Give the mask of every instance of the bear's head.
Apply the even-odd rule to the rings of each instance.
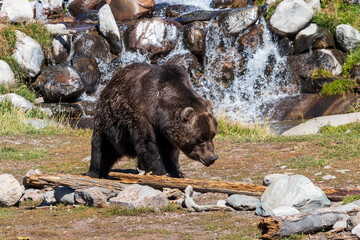
[[[215,118],[212,113],[208,111],[200,113],[196,113],[192,107],[187,107],[180,112],[180,118],[182,122],[181,135],[178,146],[186,155],[188,157],[195,160],[199,161],[206,166],[213,164],[218,157],[215,153],[214,145],[213,140],[217,132],[217,122]]]

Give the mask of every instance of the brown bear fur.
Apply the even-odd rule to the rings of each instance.
[[[211,165],[217,158],[214,152],[214,146],[212,141],[217,131],[217,122],[212,113],[210,102],[203,98],[194,91],[186,74],[182,68],[176,65],[151,65],[144,63],[136,63],[119,70],[103,90],[97,104],[94,119],[94,130],[92,140],[92,148],[90,169],[87,173],[88,176],[105,178],[116,161],[123,156],[137,157],[139,169],[158,175],[168,174],[173,177],[183,177],[178,165],[179,150],[183,151],[188,157],[201,162],[207,166]]]

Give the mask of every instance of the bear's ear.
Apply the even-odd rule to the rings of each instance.
[[[194,109],[191,107],[185,107],[187,108],[183,109],[180,115],[182,121],[187,122],[188,122],[194,117],[195,113]]]

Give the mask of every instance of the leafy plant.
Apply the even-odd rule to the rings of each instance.
[[[350,72],[353,68],[354,66],[360,63],[360,46],[359,46],[353,50],[354,51],[349,52],[346,56],[345,62],[342,69],[342,75],[345,77],[347,77]],[[360,12],[360,9],[359,10]]]
[[[348,195],[350,196],[346,196],[343,200],[343,205],[345,205],[352,202],[359,200],[360,200],[360,195]]]
[[[319,68],[315,70],[314,70],[312,74],[312,79],[327,78],[332,78],[333,76],[331,72],[327,69],[323,68]]]
[[[320,92],[320,94],[325,96],[328,95],[345,94],[353,92],[353,90],[357,85],[356,81],[352,79],[338,79],[333,82],[325,84],[322,88]]]

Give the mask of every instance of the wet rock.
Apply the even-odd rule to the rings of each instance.
[[[51,50],[53,58],[56,64],[65,63],[68,58],[70,53],[71,47],[70,37],[66,35],[62,35],[64,36],[59,36],[53,39],[52,44]]]
[[[24,189],[24,187],[20,185],[20,183],[10,174],[4,174],[0,175],[0,207],[9,207],[15,205],[20,199],[23,193]]]
[[[67,8],[71,15],[76,18],[77,17],[83,13],[84,13],[89,10],[96,10],[101,1],[102,0],[73,0],[68,6]]]
[[[57,117],[77,118],[81,118],[79,117],[83,116],[83,109],[78,104],[70,103],[44,103],[39,105],[50,109],[51,109],[52,113]]]
[[[206,26],[205,22],[195,21],[184,26],[184,42],[186,47],[194,54],[198,56],[202,57],[205,55],[206,49]]]
[[[292,40],[291,42],[287,37],[283,37],[278,43],[279,52],[281,56],[286,56],[293,55],[294,53],[294,48]]]
[[[290,36],[297,33],[309,23],[312,19],[314,14],[314,10],[307,4],[302,0],[285,0],[279,4],[276,9],[270,20],[270,26],[275,33],[281,36]]]
[[[356,80],[359,85],[360,83],[360,64],[358,64],[354,66],[352,70],[351,70],[349,74],[351,78]]]
[[[265,176],[263,180],[263,185],[265,186],[269,186],[276,180],[283,177],[287,177],[289,175],[283,174],[269,174]]]
[[[197,82],[199,81],[199,75],[198,75],[201,70],[201,66],[198,60],[193,54],[189,53],[185,54],[174,55],[167,60],[166,63],[173,64],[175,64],[181,66],[185,69],[185,71],[189,73],[190,79],[191,81],[196,83]]]
[[[103,5],[99,10],[99,30],[100,32],[107,40],[110,46],[111,52],[116,55],[118,55],[122,50],[121,36],[120,35],[119,29],[115,21],[114,17],[108,4]]]
[[[209,5],[213,8],[240,8],[247,7],[247,1],[245,0],[212,0],[211,4]]]
[[[258,47],[263,44],[263,37],[264,29],[263,25],[258,25],[254,26],[247,32],[241,35],[238,40],[239,45],[240,49],[244,50],[245,49],[251,49],[253,53],[254,52],[255,52]]]
[[[55,198],[58,203],[61,203],[65,205],[71,205],[75,204],[75,192],[72,188],[68,187],[60,187],[55,190],[54,195]]]
[[[21,197],[20,202],[31,200],[29,201],[41,201],[44,197],[44,193],[43,193],[38,189],[26,189],[24,192],[23,196]]]
[[[168,200],[165,194],[158,190],[156,190],[148,186],[143,186],[135,184],[125,188],[122,192],[119,193],[117,197],[110,199],[110,205],[116,205],[124,207],[132,208],[149,207],[160,208],[168,204]]]
[[[9,22],[17,23],[19,22],[23,22],[27,20],[35,18],[34,17],[34,15],[32,7],[28,0],[15,0],[17,1],[11,0],[6,0],[8,1],[4,1],[1,7],[0,13],[0,17],[6,17]]]
[[[336,27],[336,29],[335,38],[340,47],[346,51],[350,51],[354,49],[359,43],[360,45],[360,32],[351,26],[345,24],[341,24]]]
[[[16,30],[16,35],[17,39],[14,52],[12,56],[19,65],[25,69],[30,77],[34,77],[38,75],[44,65],[44,55],[42,50],[40,44],[30,37],[25,34],[21,32]]]
[[[41,2],[42,6],[43,9],[47,12],[51,12],[60,13],[62,11],[63,7],[62,8],[64,0],[37,0],[37,2]]]
[[[55,102],[57,103],[61,101],[73,101],[79,97],[85,91],[85,87],[79,75],[75,69],[65,64],[60,64],[46,68],[36,80],[33,84],[33,86],[42,96],[47,102]]]
[[[190,23],[196,21],[208,21],[217,17],[221,14],[231,11],[229,10],[199,10],[191,13],[185,14],[175,19],[175,21],[185,24]]]
[[[76,17],[75,21],[77,21],[85,23],[97,23],[98,21],[98,10],[89,10],[85,12]]]
[[[219,24],[224,30],[225,34],[231,35],[235,35],[246,29],[257,21],[260,15],[260,7],[256,6],[252,6],[243,8],[235,9],[234,9],[220,16],[219,20]]]
[[[297,54],[307,52],[316,49],[318,49],[335,48],[335,44],[334,39],[332,35],[328,30],[320,28],[315,24],[310,24],[309,26],[299,32],[296,36],[294,41],[294,45],[295,53]]]
[[[107,202],[107,200],[105,196],[98,188],[94,187],[95,188],[89,188],[76,190],[75,193],[75,201],[78,203],[84,204],[91,207],[105,207]]]
[[[279,206],[272,210],[271,215],[273,217],[283,216],[294,215],[300,213],[297,209],[292,207],[286,206]]]
[[[55,200],[55,194],[54,196],[55,191],[47,191],[44,193],[44,197],[43,200],[39,206],[51,206],[56,204],[57,202],[56,198]]]
[[[103,62],[107,62],[110,56],[110,47],[108,43],[105,39],[100,36],[91,33],[87,33],[77,37],[76,41],[74,43],[74,58],[79,56],[83,56],[90,57],[96,59],[97,63],[99,64]]]
[[[0,102],[5,102],[3,101],[11,102],[13,106],[20,109],[20,110],[27,111],[33,109],[33,104],[27,100],[25,98],[14,93],[7,93],[9,94],[1,95],[0,96]]]
[[[1,71],[0,80],[0,85],[15,85],[16,81],[14,77],[14,74],[9,65],[5,61],[1,60],[0,61],[0,73]]]
[[[261,202],[257,207],[255,213],[262,216],[267,216],[271,215],[271,211],[277,207],[282,206],[288,206],[293,207],[302,212],[314,210],[319,208],[324,207],[330,206],[330,202],[323,191],[318,187],[315,186],[309,179],[304,176],[300,175],[291,176],[280,178],[274,181],[265,191],[261,198]]]
[[[155,4],[154,0],[139,0],[135,1],[131,0],[113,0],[110,2],[110,6],[113,14],[116,21],[120,21],[136,19],[144,17],[150,17],[154,9],[155,5]]]
[[[162,18],[166,17],[166,12],[167,8],[171,6],[169,3],[164,3],[166,2],[162,3],[155,4],[153,12],[153,17],[157,17]]]
[[[336,49],[322,49],[312,51],[314,52],[297,55],[289,56],[288,60],[289,66],[294,74],[301,79],[301,91],[305,93],[308,92],[317,92],[318,90],[314,85],[312,81],[312,77],[315,70],[321,69],[325,69],[330,71],[333,76],[340,76],[342,69],[342,65],[344,62],[344,54],[340,51]]]
[[[142,20],[131,26],[128,32],[125,42],[129,49],[134,50],[134,51],[139,50],[144,54],[147,53],[152,60],[157,58],[171,51],[176,45],[179,33],[179,27],[182,28],[178,23],[171,21],[154,18],[152,19],[148,19]]]
[[[95,92],[96,86],[100,79],[101,74],[96,61],[94,58],[77,56],[79,57],[74,57],[72,61],[73,62],[72,64],[75,70],[77,71],[81,78],[81,81],[84,85],[87,93],[91,93],[90,94]]]
[[[236,194],[232,194],[226,201],[226,203],[233,208],[237,210],[243,210],[245,211],[254,210],[259,202],[260,202],[258,198],[253,197],[244,195]]]
[[[170,18],[176,18],[180,16],[181,15],[192,12],[199,10],[199,8],[193,6],[187,5],[170,5],[169,7],[168,5],[165,11],[165,17]]]

